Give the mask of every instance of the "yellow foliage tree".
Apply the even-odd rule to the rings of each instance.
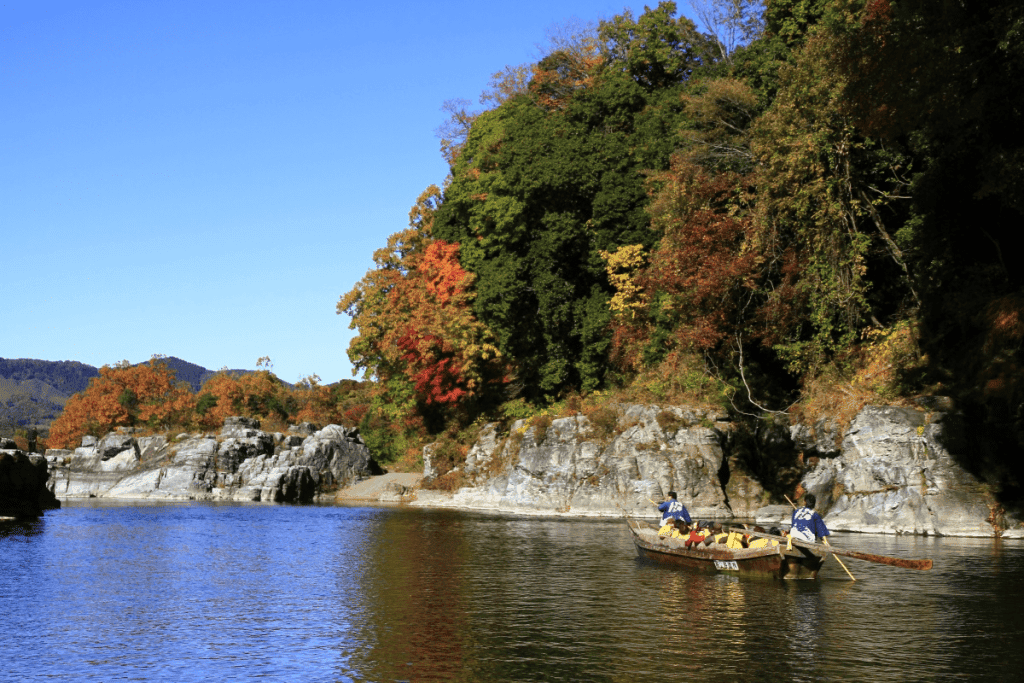
[[[622,246],[614,252],[600,251],[600,256],[606,261],[606,270],[610,282],[616,291],[610,302],[610,307],[613,312],[620,313],[630,312],[631,314],[644,305],[639,296],[643,290],[636,282],[635,276],[637,271],[644,262],[643,246],[638,244]]]

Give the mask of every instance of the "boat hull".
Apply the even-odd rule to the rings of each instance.
[[[654,529],[642,523],[630,520],[629,527],[639,557],[650,562],[671,566],[697,573],[712,574],[724,574],[737,576],[778,579],[814,579],[825,557],[806,549],[796,548],[789,550],[784,546],[761,549],[730,549],[722,545],[703,546],[698,549],[686,548],[682,540],[659,537]]]

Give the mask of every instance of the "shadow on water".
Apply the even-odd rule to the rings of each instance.
[[[20,519],[16,520],[6,519],[0,520],[0,538],[12,538],[36,536],[42,533],[45,523],[43,519]]]

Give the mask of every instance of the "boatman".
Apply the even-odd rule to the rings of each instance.
[[[668,496],[664,502],[658,505],[658,509],[662,514],[661,525],[669,524],[673,524],[676,519],[682,518],[687,524],[691,524],[691,519],[685,507],[677,501],[677,495],[675,491],[669,491]]]
[[[814,509],[816,502],[816,497],[808,492],[804,497],[804,506],[797,509],[792,513],[792,525],[789,533],[793,538],[813,543],[818,539],[825,539],[830,533],[820,515]]]

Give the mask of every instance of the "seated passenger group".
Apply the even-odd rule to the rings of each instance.
[[[698,547],[702,545],[722,544],[731,549],[749,548],[756,549],[778,547],[780,542],[776,539],[757,537],[735,529],[726,532],[720,522],[700,521],[693,523],[685,507],[678,501],[676,491],[670,491],[664,502],[658,504],[658,510],[663,514],[658,536],[684,540],[687,548]],[[787,532],[773,526],[767,533],[776,536],[786,536]],[[754,526],[752,532],[766,533],[762,526]],[[808,493],[808,507],[813,508],[814,502],[813,497]],[[743,529],[747,528],[747,524],[740,524]]]
[[[756,537],[738,530],[725,531],[720,522],[709,522],[701,521],[691,525],[681,518],[664,520],[657,534],[661,537],[672,538],[684,540],[687,548],[722,544],[731,549],[740,549],[747,548],[754,549],[778,547],[779,541],[775,539]],[[768,533],[778,536],[785,535],[778,527],[773,527]],[[752,531],[760,533],[766,533],[762,526],[754,526]]]

